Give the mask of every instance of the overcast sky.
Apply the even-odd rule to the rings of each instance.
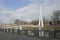
[[[49,19],[54,10],[60,10],[60,0],[0,0],[0,22],[3,23],[13,23],[15,19],[19,19],[29,21],[34,20],[39,18],[40,8],[40,4],[42,6],[41,10],[42,8],[42,12],[43,16]]]

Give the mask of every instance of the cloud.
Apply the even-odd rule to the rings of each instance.
[[[50,18],[50,17],[54,11],[55,10],[60,10],[60,0],[42,0],[41,6],[42,4],[42,10],[45,16],[46,17]]]
[[[19,9],[18,9],[11,13],[14,13],[14,17],[20,18],[24,20],[27,19],[34,19],[38,18],[38,17],[40,10],[39,8],[41,7],[37,4],[33,3],[34,4],[31,4],[23,8]],[[13,15],[12,14],[12,16],[13,16]]]
[[[39,12],[40,9],[38,8],[40,8],[38,3],[32,3],[32,4],[25,6],[25,7],[14,10],[10,10],[7,8],[0,9],[0,18],[1,16],[0,21],[3,23],[10,23],[14,21],[15,19],[19,19],[27,21],[32,21],[30,20],[38,19],[39,15],[38,17],[40,10]]]
[[[60,10],[60,0],[22,0],[25,1],[31,1],[32,3],[22,8],[21,8],[14,10],[8,10],[10,9],[6,8],[5,7],[0,9],[0,18],[1,16],[0,21],[4,23],[9,22],[9,23],[15,21],[13,20],[18,19],[30,21],[36,19],[40,18],[39,17],[40,9],[40,4],[42,6],[41,10],[42,9],[43,16],[47,18],[50,18],[51,14],[52,16],[53,10]]]

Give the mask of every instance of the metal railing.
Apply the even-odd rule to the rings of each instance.
[[[55,39],[60,39],[60,30],[54,30],[56,31],[52,30],[50,31],[38,30],[26,30],[14,29],[6,29],[0,28],[0,32],[8,32],[13,33],[17,33],[21,35],[29,36],[34,37],[42,38]]]

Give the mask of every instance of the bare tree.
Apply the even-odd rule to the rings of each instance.
[[[20,24],[20,20],[18,19],[16,19],[15,22],[15,24],[19,25]]]
[[[38,25],[39,24],[39,20],[34,20],[31,22],[30,23],[34,25]],[[47,19],[44,17],[43,16],[43,21],[44,25],[48,25],[48,19]],[[42,24],[41,23],[41,25],[42,25]]]
[[[40,20],[32,20],[34,21],[30,22],[31,23],[29,24],[38,25],[39,21]]]
[[[28,24],[28,22],[17,19],[16,19],[14,23],[18,25]]]
[[[57,23],[58,25],[58,22],[60,18],[59,19],[60,15],[60,10],[57,10],[56,12],[55,10],[52,16],[53,23],[56,25]]]
[[[45,26],[49,24],[48,22],[50,21],[44,17],[43,16],[43,20],[44,26]]]

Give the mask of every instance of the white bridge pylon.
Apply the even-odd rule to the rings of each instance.
[[[42,27],[44,27],[43,19],[42,10],[42,6],[40,4],[40,8],[39,19],[39,25],[40,29]]]
[[[42,27],[44,27],[43,19],[42,10],[42,6],[40,4],[40,8],[39,19],[39,29],[40,31]],[[43,32],[39,32],[39,36],[44,36],[44,32],[42,31]]]

